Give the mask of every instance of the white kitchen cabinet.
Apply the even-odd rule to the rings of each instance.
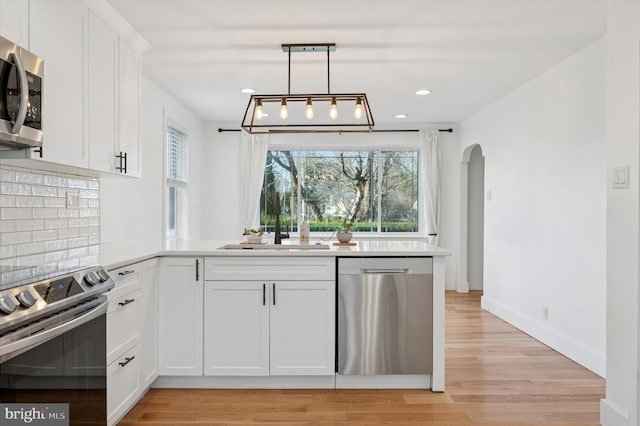
[[[269,310],[267,282],[221,281],[207,281],[205,285],[204,344],[204,375],[235,376],[269,376]]]
[[[157,281],[158,277],[158,258],[153,258],[142,263],[142,331],[140,381],[142,390],[147,389],[158,376],[158,285]]]
[[[29,9],[31,50],[45,60],[45,95],[43,99],[43,128],[45,136],[42,159],[51,162],[85,168],[89,167],[89,150],[85,124],[87,115],[85,97],[87,93],[86,47],[85,43],[88,12],[83,4],[74,0],[64,0],[53,2],[49,0],[31,0]],[[32,158],[39,158],[38,154],[34,153]]]
[[[117,164],[115,156],[118,136],[117,127],[118,83],[118,34],[99,17],[89,10],[88,31],[88,135],[90,147],[89,154],[89,165],[90,169],[106,172],[114,172]]]
[[[276,292],[270,296],[272,300],[270,314],[270,375],[333,375],[335,370],[335,281],[279,281],[272,284],[271,290]]]
[[[116,424],[128,411],[136,402],[141,391],[140,376],[140,351],[141,345],[138,344],[123,354],[107,367],[107,421],[109,426]]]
[[[0,35],[8,39],[26,49],[30,49],[29,38],[29,0],[0,0]]]
[[[136,344],[140,343],[142,336],[142,313],[143,303],[142,298],[141,267],[139,263],[108,272],[116,285],[107,295],[109,302],[107,313],[107,365],[111,364],[117,358]]]
[[[206,258],[204,352],[205,374],[222,376],[295,375],[333,375],[335,371],[335,262],[333,258],[241,258]],[[263,276],[265,280],[254,280],[259,276]]]
[[[159,306],[159,375],[196,376],[202,376],[203,370],[203,259],[187,257],[168,257],[160,259]]]
[[[140,55],[127,43],[121,38],[119,44],[119,112],[118,116],[119,120],[118,155],[125,155],[123,160],[125,168],[123,172],[130,176],[141,177],[141,168],[140,119],[141,71]]]

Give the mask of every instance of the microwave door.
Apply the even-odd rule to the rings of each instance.
[[[4,59],[0,59],[0,140],[8,144],[17,143],[18,135],[12,132],[15,115],[14,115],[18,108],[19,99],[18,98],[18,83],[16,79],[17,75],[15,65]]]

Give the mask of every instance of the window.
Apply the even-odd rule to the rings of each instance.
[[[187,235],[187,200],[188,178],[188,136],[185,130],[180,129],[175,123],[169,121],[166,133],[166,168],[165,172],[166,176],[165,215],[165,237],[169,239],[185,239]]]
[[[311,231],[332,232],[339,228],[344,217],[355,222],[352,231],[359,232],[419,232],[418,189],[418,151],[268,151],[261,201],[261,225],[265,230],[273,231],[275,223],[275,208],[276,192],[280,194],[282,227],[290,231],[297,231],[298,220],[308,220]]]

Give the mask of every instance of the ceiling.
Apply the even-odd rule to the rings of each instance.
[[[239,91],[248,86],[263,94],[287,93],[287,54],[280,49],[282,43],[336,43],[336,51],[331,54],[331,92],[366,92],[377,125],[440,123],[457,122],[508,93],[605,34],[606,30],[606,5],[605,1],[573,0],[467,0],[430,1],[426,0],[110,0],[111,5],[153,46],[143,57],[143,73],[178,99],[208,123],[240,123],[250,96]],[[326,53],[293,53],[291,65],[291,93],[326,93]],[[433,91],[429,96],[417,96],[414,91],[425,88]],[[401,120],[394,117],[398,113],[408,114],[408,118]]]

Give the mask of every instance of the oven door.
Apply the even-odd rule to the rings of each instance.
[[[50,329],[0,347],[0,353],[4,352],[5,360],[0,363],[0,401],[4,403],[35,404],[43,404],[64,403],[69,404],[69,425],[106,425],[107,414],[106,387],[106,303],[80,316]]]

